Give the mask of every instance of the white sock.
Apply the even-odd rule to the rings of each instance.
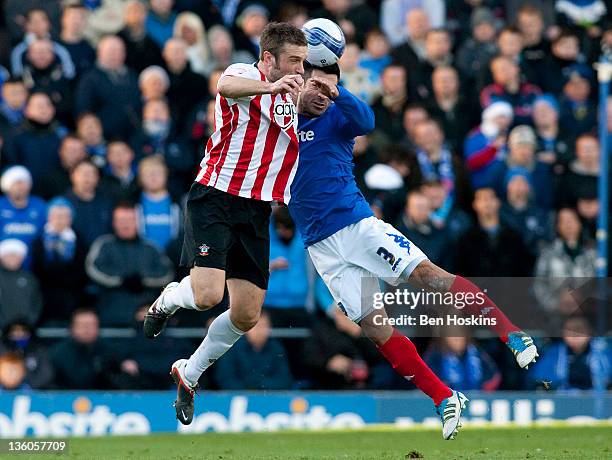
[[[167,292],[164,296],[161,308],[165,313],[172,314],[180,308],[192,309],[196,309],[193,291],[191,285],[190,276],[186,276],[180,281],[179,285]]]
[[[184,374],[189,384],[192,385],[198,381],[202,373],[227,351],[233,346],[233,344],[245,333],[234,325],[230,319],[230,310],[228,309],[214,320],[208,329],[208,333],[200,345],[191,356],[186,364]]]

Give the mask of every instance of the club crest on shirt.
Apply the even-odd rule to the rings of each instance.
[[[205,256],[209,255],[209,251],[210,247],[209,246],[205,244],[201,244],[198,249],[199,249],[199,251],[198,255],[201,256]]]
[[[273,111],[274,121],[282,128],[280,129],[286,130],[291,127],[295,123],[297,123],[297,112],[294,104],[290,101],[284,101],[280,96],[275,99],[274,104]]]

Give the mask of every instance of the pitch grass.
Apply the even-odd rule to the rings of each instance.
[[[81,438],[70,440],[70,451],[68,455],[52,456],[59,459],[71,458],[86,459],[193,459],[233,460],[238,459],[252,460],[259,459],[291,460],[328,459],[370,459],[374,460],[419,458],[439,460],[466,459],[498,460],[507,459],[612,459],[612,425],[594,427],[464,428],[455,441],[442,441],[440,430],[378,428],[355,431],[300,432],[203,434],[199,435],[176,435],[172,434],[131,437]],[[49,455],[36,455],[27,458],[41,458]],[[25,458],[18,455],[9,458]]]

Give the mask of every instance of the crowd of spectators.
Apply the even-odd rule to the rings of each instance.
[[[356,179],[376,215],[395,225],[442,267],[465,276],[568,278],[595,276],[596,258],[594,244],[599,206],[596,187],[600,169],[594,63],[612,42],[612,2],[607,0],[332,0],[288,2],[254,0],[0,0],[0,192],[0,389],[40,389],[168,388],[167,370],[174,359],[188,356],[197,340],[166,335],[149,342],[140,333],[144,312],[163,286],[181,273],[178,264],[182,239],[182,205],[213,127],[216,84],[225,67],[236,62],[256,62],[259,36],[269,20],[289,21],[300,27],[310,17],[327,17],[342,26],[348,42],[341,61],[341,84],[371,105],[377,120],[372,134],[356,139],[354,158]],[[234,389],[334,388],[411,388],[380,359],[376,349],[340,311],[312,267],[286,208],[276,207],[271,228],[270,285],[261,322],[205,375],[207,388]],[[414,339],[431,367],[456,389],[531,389],[548,376],[562,389],[607,388],[612,382],[612,354],[585,319],[568,308],[562,311],[563,337],[541,344],[541,362],[527,374],[517,372],[511,354],[497,341],[475,340],[467,330],[443,339]],[[538,282],[533,308],[556,314],[567,295],[561,283]],[[227,300],[208,313],[180,312],[170,326],[202,327],[227,304]],[[41,326],[69,332],[62,340],[39,339],[35,331]],[[307,338],[274,338],[274,328],[304,328]],[[101,336],[101,327],[137,332],[109,339]]]

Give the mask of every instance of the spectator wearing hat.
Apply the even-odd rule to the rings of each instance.
[[[167,72],[161,66],[149,66],[142,71],[139,76],[139,87],[144,102],[157,99],[165,99],[170,83]]]
[[[536,149],[537,155],[540,160],[563,165],[567,165],[574,158],[573,149],[574,140],[571,135],[560,129],[559,122],[559,106],[555,97],[551,94],[545,94],[540,96],[534,101],[533,112],[534,127],[537,140],[537,145]]]
[[[90,44],[84,37],[89,12],[83,4],[79,3],[68,4],[64,7],[61,19],[61,30],[59,43],[64,46],[70,55],[75,67],[75,72],[76,76],[80,76],[94,64],[96,57],[95,51]]]
[[[473,208],[477,218],[477,223],[463,235],[456,251],[456,260],[457,272],[465,276],[484,276],[493,277],[526,276],[531,273],[533,260],[519,235],[500,219],[500,213],[501,203],[492,188],[482,188],[476,190],[474,194]]]
[[[100,174],[95,165],[88,160],[83,160],[74,166],[70,173],[71,188],[64,196],[71,204],[74,210],[73,229],[87,249],[97,237],[107,233],[111,227],[111,221],[112,203],[110,198],[101,193],[98,189]]]
[[[1,87],[0,110],[0,137],[5,139],[11,136],[14,130],[20,126],[24,119],[25,108],[28,97],[28,91],[23,82],[19,79],[8,79],[3,82]]]
[[[269,19],[269,12],[267,8],[261,4],[257,3],[252,3],[244,8],[236,20],[237,27],[234,35],[236,38],[236,49],[245,51],[257,57],[260,55],[259,44],[259,39],[263,30],[268,23]]]
[[[11,52],[11,72],[14,77],[22,77],[24,69],[24,62],[26,54],[31,43],[36,40],[45,39],[51,40],[51,30],[52,26],[46,11],[38,8],[34,8],[27,12],[25,19],[25,33],[23,41],[16,45]],[[62,72],[68,80],[75,77],[75,67],[71,57],[67,49],[62,45],[55,41],[51,41],[53,53],[61,63]]]
[[[161,48],[163,48],[167,40],[172,37],[177,14],[173,10],[174,4],[174,0],[149,0],[150,8],[145,21],[146,32],[156,43]]]
[[[532,128],[526,125],[520,125],[513,128],[509,135],[508,142],[509,151],[506,160],[507,168],[519,167],[524,168],[530,174],[530,181],[534,188],[535,204],[543,209],[547,210],[551,209],[554,203],[554,187],[552,165],[552,161],[544,161],[535,155],[535,151],[537,144],[537,140],[534,132]]]
[[[55,109],[48,95],[44,93],[36,92],[29,96],[25,109],[25,119],[19,128],[14,131],[12,136],[6,140],[5,153],[3,160],[3,164],[19,164],[25,166],[31,174],[35,182],[48,172],[60,165],[58,151],[61,140],[66,133],[66,129],[55,119]]]
[[[580,51],[580,42],[578,37],[573,31],[567,30],[563,30],[558,36],[554,38],[551,44],[550,54],[546,58],[545,63],[539,70],[538,81],[545,92],[553,94],[557,98],[561,96],[564,84],[564,77],[567,73],[569,68],[577,63],[582,57]]]
[[[593,77],[593,73],[588,66],[581,64],[577,64],[569,67],[565,75],[563,93],[560,99],[560,126],[562,130],[571,133],[576,137],[584,133],[590,132],[596,127],[597,119],[596,107],[591,98],[591,88]]]
[[[552,239],[552,224],[551,213],[535,205],[532,182],[532,176],[528,170],[519,166],[508,168],[505,177],[506,198],[500,210],[500,219],[521,236],[525,246],[534,256],[538,254],[543,244]]]
[[[46,210],[46,206],[43,200],[38,197],[30,195],[32,184],[32,178],[27,169],[22,166],[14,166],[7,169],[2,175],[0,181],[0,187],[4,195],[0,199],[0,240],[4,239],[15,238],[25,243],[27,248],[26,252],[30,252],[33,242],[40,234],[44,225]],[[28,256],[24,264],[25,269],[30,268],[31,260]]]
[[[470,21],[470,25],[471,35],[460,46],[457,52],[455,63],[457,67],[469,83],[475,84],[477,88],[485,87],[484,80],[486,73],[486,65],[497,54],[497,47],[495,41],[496,36],[497,20],[490,9],[484,7],[480,7],[473,10]]]
[[[507,152],[506,145],[506,136],[513,119],[513,110],[511,104],[498,100],[485,109],[482,114],[482,123],[467,136],[464,145],[464,156],[467,168],[469,172],[472,186],[475,189],[485,187],[501,188],[500,185],[503,179],[504,169],[504,160]]]
[[[580,198],[592,197],[597,196],[598,184],[598,177],[600,173],[600,148],[598,138],[591,134],[583,134],[577,138],[575,150],[576,159],[571,162],[564,173],[561,175],[557,190],[556,196],[558,200],[558,205],[565,206],[575,207]]]
[[[536,97],[541,94],[541,90],[536,86],[530,83],[522,81],[520,71],[518,64],[508,57],[502,56],[498,56],[491,61],[490,68],[493,79],[493,83],[485,87],[480,94],[480,101],[483,108],[488,106],[495,101],[504,101],[509,103],[513,107],[515,124],[531,124],[532,105]]]
[[[139,112],[141,104],[140,95],[138,89],[137,78],[133,72],[125,66],[125,46],[122,40],[115,36],[105,36],[98,45],[96,66],[83,75],[78,84],[75,99],[75,111],[77,115],[89,112],[95,113],[101,120],[106,138],[122,137],[126,139],[139,122]]]
[[[117,35],[124,41],[126,49],[126,65],[136,72],[139,73],[146,68],[153,65],[160,65],[163,63],[160,46],[148,35],[145,24],[147,17],[147,5],[143,2],[139,0],[131,0],[126,3],[123,14],[125,27]]]
[[[0,343],[0,355],[7,353],[14,353],[21,356],[24,360],[26,370],[25,383],[30,387],[36,389],[47,389],[51,387],[54,376],[54,371],[45,345],[41,343],[36,336],[34,328],[22,320],[18,320],[5,326]]]
[[[38,282],[34,275],[22,268],[28,254],[28,246],[18,239],[10,238],[0,242],[0,293],[0,329],[17,320],[21,320],[32,326],[37,324],[42,310],[43,302]]]
[[[542,248],[535,264],[535,276],[534,293],[541,307],[550,311],[558,308],[560,302],[568,289],[566,285],[568,278],[589,278],[595,276],[595,270],[597,254],[594,248],[584,241],[581,222],[577,213],[573,208],[561,208],[556,214],[556,237],[553,241]]]
[[[84,271],[85,248],[72,227],[74,210],[70,202],[64,198],[59,197],[50,201],[48,205],[47,220],[41,235],[33,245],[33,270],[40,282],[44,300],[43,321],[58,321],[66,323],[75,309],[82,305],[84,288],[87,280]]]
[[[86,271],[91,280],[96,283],[100,291],[97,302],[101,322],[108,326],[128,326],[132,324],[134,315],[138,308],[156,295],[158,290],[173,279],[174,274],[171,262],[161,249],[149,241],[141,239],[138,234],[138,223],[136,210],[132,205],[120,204],[113,210],[113,233],[100,236],[93,243],[86,259]]]

